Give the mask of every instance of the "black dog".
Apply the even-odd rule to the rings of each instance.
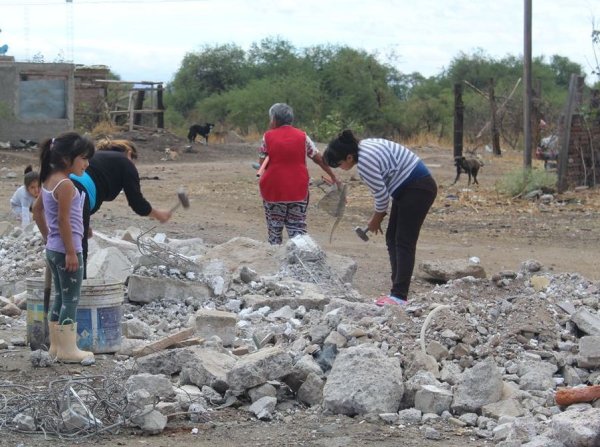
[[[468,174],[468,185],[470,185],[472,177],[474,184],[478,184],[477,177],[478,172],[481,167],[484,166],[483,162],[475,158],[467,159],[463,156],[460,157],[455,157],[455,165],[457,170],[457,174],[453,184],[457,182],[459,178],[461,173],[464,172]]]
[[[205,138],[205,144],[208,144],[208,137],[211,131],[215,124],[209,123],[205,123],[205,125],[201,125],[195,124],[190,126],[188,134],[188,139],[191,144],[195,142],[197,136],[199,135]]]

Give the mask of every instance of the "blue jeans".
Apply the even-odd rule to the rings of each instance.
[[[46,257],[52,273],[55,293],[54,296],[54,302],[50,312],[49,321],[53,322],[58,321],[59,324],[68,324],[76,322],[76,312],[81,292],[81,288],[83,277],[83,258],[81,253],[77,254],[79,264],[79,268],[74,272],[68,272],[65,268],[65,254],[51,250],[46,249]]]

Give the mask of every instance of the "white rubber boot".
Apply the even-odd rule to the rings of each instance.
[[[48,321],[48,325],[50,344],[48,351],[49,356],[53,359],[55,359],[57,355],[57,351],[56,332],[58,324],[58,322],[56,321]]]
[[[66,363],[79,363],[88,358],[94,358],[93,352],[83,351],[78,348],[76,343],[77,333],[77,323],[72,324],[57,325],[55,334],[55,338],[57,346],[57,360]]]

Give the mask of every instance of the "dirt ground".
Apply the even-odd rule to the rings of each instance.
[[[503,270],[518,270],[521,261],[534,259],[555,272],[577,272],[591,280],[600,280],[597,258],[600,236],[600,191],[596,189],[565,193],[548,205],[533,201],[512,201],[497,194],[493,186],[504,174],[522,165],[522,153],[505,151],[502,157],[483,154],[485,165],[479,173],[480,186],[468,188],[465,174],[456,185],[451,185],[455,175],[451,149],[431,145],[414,148],[432,170],[439,186],[438,197],[423,227],[417,253],[417,261],[462,259],[477,256],[489,276]],[[138,133],[123,135],[135,139],[140,153],[138,164],[144,194],[156,208],[169,208],[177,203],[176,190],[182,185],[188,192],[191,204],[188,210],[178,210],[170,222],[163,225],[135,215],[128,207],[124,196],[104,205],[92,218],[92,227],[107,234],[132,226],[164,233],[173,238],[201,237],[209,244],[219,244],[239,235],[266,241],[266,228],[254,170],[250,164],[256,160],[257,143],[194,144],[195,153],[184,152],[186,142],[166,134],[144,134]],[[440,424],[437,428],[443,434],[443,441],[426,441],[418,427],[401,428],[344,417],[326,417],[309,412],[294,416],[293,422],[260,422],[232,410],[217,411],[211,424],[205,426],[179,421],[159,437],[142,437],[130,432],[99,442],[100,445],[148,446],[299,445],[324,446],[387,445],[426,446],[483,446],[484,442],[458,428]],[[379,235],[364,243],[354,234],[353,227],[367,223],[372,207],[372,200],[366,187],[359,183],[356,171],[339,172],[339,177],[351,185],[345,215],[329,244],[329,234],[334,219],[314,206],[324,193],[316,187],[311,187],[311,204],[308,221],[309,232],[325,251],[353,257],[359,265],[354,284],[367,301],[389,291],[389,265],[383,237]],[[0,377],[17,382],[49,380],[64,373],[82,371],[78,368],[61,366],[35,371],[29,363],[27,349],[19,354],[1,360]],[[20,174],[27,163],[37,161],[35,152],[2,150],[0,154],[0,168],[10,168],[19,174],[16,179],[5,179],[4,170],[0,172],[0,200],[8,212],[8,200],[21,181]],[[43,438],[0,438],[0,445],[41,445]],[[434,287],[415,270],[412,293],[418,294]],[[165,160],[164,147],[181,151],[176,161]],[[322,174],[318,167],[309,161],[312,179],[318,180]],[[99,368],[110,366],[111,357],[99,360]],[[198,435],[189,434],[194,425],[201,429]]]

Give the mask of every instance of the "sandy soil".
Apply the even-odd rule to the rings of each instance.
[[[597,189],[564,194],[547,206],[536,202],[514,201],[498,196],[494,189],[495,182],[506,173],[522,165],[521,153],[507,151],[500,159],[484,153],[485,165],[479,174],[480,186],[467,188],[465,175],[455,185],[451,185],[455,175],[451,148],[428,146],[414,149],[430,167],[440,187],[438,197],[424,225],[418,246],[417,261],[479,257],[489,276],[503,270],[518,270],[521,261],[534,258],[555,272],[577,272],[590,279],[600,280],[597,258],[600,235],[600,194]],[[251,163],[256,160],[256,144],[195,144],[196,153],[184,153],[185,141],[172,137],[145,135],[145,141],[137,141],[140,152],[139,168],[144,193],[155,207],[171,207],[177,203],[176,191],[181,185],[187,189],[192,204],[188,210],[178,210],[170,222],[162,225],[132,213],[123,197],[106,204],[92,218],[92,227],[108,234],[131,225],[163,232],[174,238],[201,237],[209,244],[219,244],[240,235],[260,240],[266,240],[264,217],[256,179]],[[117,444],[129,446],[204,445],[220,446],[245,444],[260,445],[324,445],[331,446],[398,445],[400,437],[406,446],[441,445],[439,441],[426,441],[417,426],[403,429],[341,417],[323,417],[310,413],[294,418],[292,423],[260,423],[231,410],[216,413],[212,424],[200,428],[198,436],[189,434],[193,424],[181,420],[159,437],[144,439],[130,433],[119,435]],[[367,189],[357,181],[357,172],[340,173],[341,178],[351,185],[345,216],[328,243],[333,218],[314,206],[324,193],[316,187],[311,188],[311,206],[308,219],[309,232],[325,250],[354,258],[359,263],[354,285],[368,301],[389,290],[389,267],[383,236],[372,236],[370,242],[363,242],[354,234],[353,227],[365,224],[370,216],[372,201]],[[81,371],[81,368],[60,366],[36,371],[28,363],[28,351],[4,359],[0,370],[3,378],[18,381],[47,381],[64,373]],[[37,159],[33,152],[0,151],[0,167],[13,168],[19,175],[16,179],[6,179],[0,171],[0,201],[8,206],[8,198],[20,183],[20,173],[27,163]],[[484,441],[462,435],[461,429],[445,426],[438,427],[444,436],[443,445],[450,446],[484,445]],[[412,287],[413,294],[430,290],[433,286],[416,272]],[[173,162],[164,160],[164,147],[181,150],[179,158]],[[322,173],[317,166],[309,162],[312,178],[319,179]],[[99,362],[99,368],[108,368],[112,361],[109,356]],[[26,445],[36,445],[34,439],[44,442],[42,438],[24,438]],[[100,441],[100,445],[115,445],[115,439]],[[138,134],[125,136],[140,138]]]

